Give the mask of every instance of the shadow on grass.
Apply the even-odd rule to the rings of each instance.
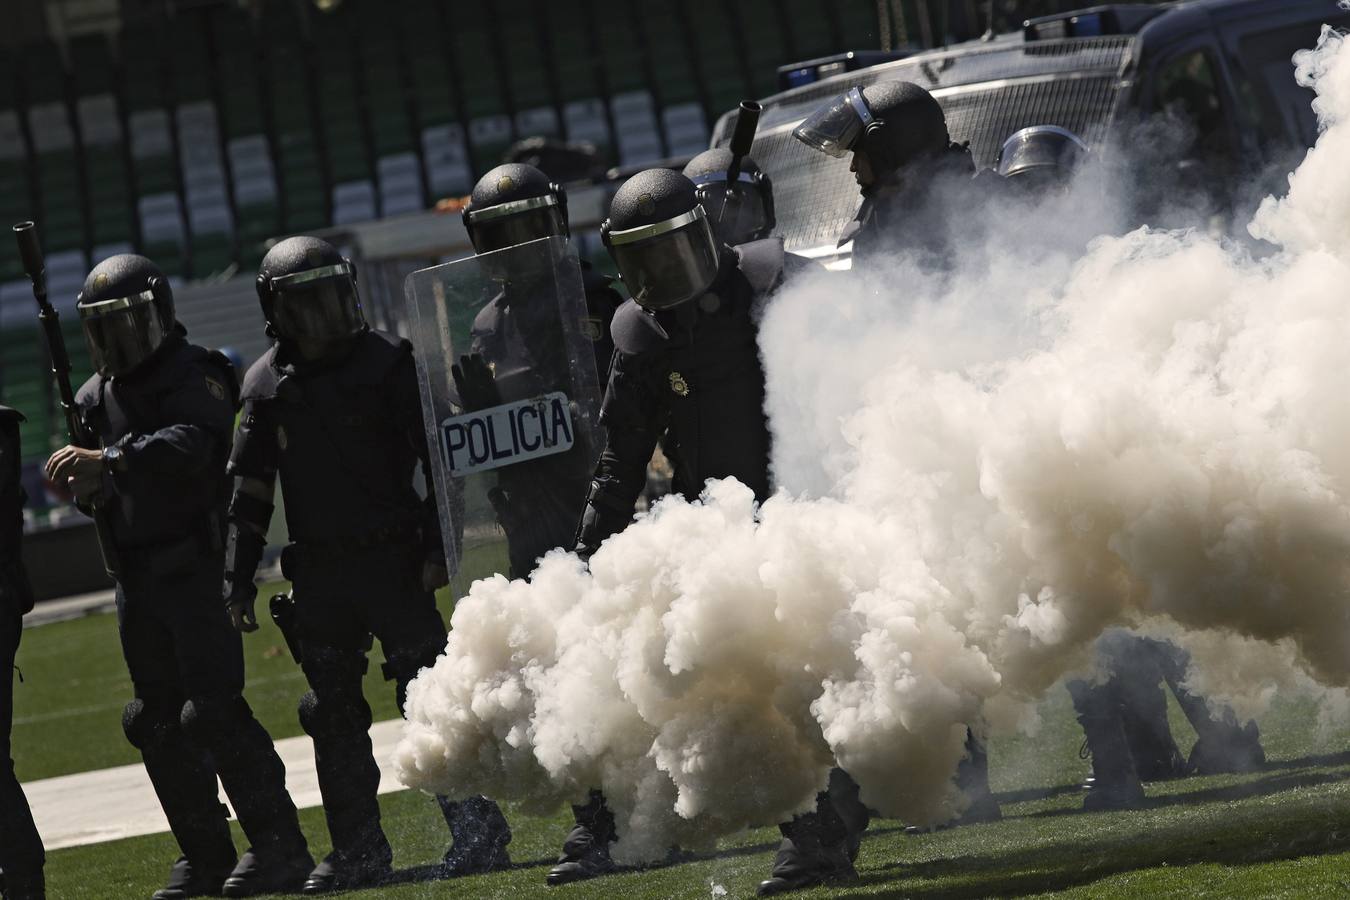
[[[445,874],[442,866],[437,864],[427,864],[399,869],[388,879],[382,883],[386,886],[444,881],[456,881],[463,877],[474,877],[472,876],[452,876]],[[499,871],[532,869],[554,864],[555,859],[551,857],[512,862],[506,869]]]
[[[1350,814],[1337,799],[1329,799],[1295,809],[1271,809],[1266,805],[1227,809],[1219,821],[1198,822],[1193,815],[1182,820],[1158,821],[1157,817],[1136,819],[1137,829],[1099,834],[1091,843],[1061,839],[1010,850],[1005,843],[989,853],[964,854],[920,863],[895,862],[863,874],[853,891],[841,886],[833,897],[965,898],[1035,894],[1086,885],[1120,873],[1163,866],[1182,866],[1198,864],[1249,865],[1350,850]],[[1267,779],[1255,784],[1198,791],[1175,798],[1162,798],[1152,809],[1270,794],[1296,787],[1344,781],[1350,774]],[[1027,844],[1036,842],[1035,833],[1027,835]],[[1010,819],[1033,820],[1044,814]]]
[[[1246,782],[1185,792],[1146,797],[1145,803],[1139,808],[1146,810],[1240,800],[1272,795],[1301,788],[1315,787],[1350,781],[1350,770],[1333,773],[1310,773],[1294,775],[1275,775]],[[1068,808],[1060,808],[1007,817],[1013,819],[1040,819],[1082,814],[1084,810],[1078,806]]]

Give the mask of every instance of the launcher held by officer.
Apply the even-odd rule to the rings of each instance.
[[[476,315],[472,324],[470,352],[453,370],[460,405],[470,411],[553,392],[570,383],[574,364],[593,385],[603,385],[612,358],[611,322],[622,301],[608,277],[596,272],[584,259],[580,263],[587,315],[581,326],[591,346],[593,360],[572,360],[554,294],[553,270],[529,272],[518,256],[494,257],[490,254],[545,238],[570,235],[565,193],[537,168],[522,164],[505,164],[490,171],[477,183],[464,213],[464,225],[498,292]],[[578,442],[569,452],[498,468],[488,496],[507,539],[511,578],[526,578],[547,551],[569,545],[588,489],[596,442]]]
[[[447,633],[432,592],[447,581],[434,498],[428,482],[425,499],[415,490],[414,473],[427,454],[414,362],[408,342],[368,327],[359,301],[355,267],[328,243],[313,237],[294,237],[274,245],[262,262],[257,287],[267,328],[277,343],[250,368],[244,383],[242,419],[228,471],[239,478],[231,506],[225,599],[237,629],[255,631],[253,580],[273,511],[274,483],[279,477],[291,543],[282,554],[282,569],[294,588],[275,613],[311,687],[298,706],[302,725],[314,742],[317,774],[334,851],[312,871],[303,889],[310,893],[376,884],[392,874],[392,850],[381,826],[377,793],[380,777],[368,732],[373,714],[361,691],[373,637],[382,643],[385,678],[393,681],[401,710],[409,681],[443,651]],[[480,872],[506,865],[510,831],[496,804],[478,796],[459,804],[439,798],[454,841],[444,863],[447,875]]]
[[[244,682],[242,644],[219,600],[229,482],[225,471],[236,410],[237,381],[226,359],[190,343],[175,318],[172,291],[162,272],[143,256],[118,255],[101,262],[89,275],[76,304],[96,372],[78,392],[75,399],[84,422],[97,436],[101,449],[61,448],[46,463],[48,478],[71,489],[79,504],[96,504],[110,528],[118,560],[116,595],[121,643],[136,697],[122,716],[127,737],[141,752],[148,774],[182,853],[159,900],[221,893],[240,896],[298,888],[313,863],[284,783],[284,766],[241,693]],[[225,811],[217,799],[217,774],[252,847],[238,863]]]

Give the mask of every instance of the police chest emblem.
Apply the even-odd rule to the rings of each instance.
[[[690,392],[689,386],[684,377],[679,372],[673,371],[669,373],[668,378],[671,390],[679,396],[684,397],[688,396]]]
[[[602,340],[603,336],[602,320],[597,317],[583,317],[580,321],[582,331],[589,340],[593,342],[598,342]]]
[[[288,443],[288,438],[284,426],[278,425],[276,430],[277,442],[279,449],[286,450]]]
[[[211,396],[218,401],[224,401],[226,396],[225,386],[218,381],[208,376],[205,379],[207,389]]]

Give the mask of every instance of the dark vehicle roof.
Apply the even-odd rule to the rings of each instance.
[[[791,129],[821,102],[854,86],[896,79],[914,81],[931,91],[944,107],[953,141],[969,143],[977,166],[991,166],[1004,139],[1025,125],[1052,124],[1071,129],[1091,145],[1100,143],[1132,88],[1130,79],[1143,56],[1196,33],[1244,19],[1267,17],[1274,28],[1322,16],[1345,17],[1336,0],[1180,0],[1163,6],[1134,33],[1027,41],[1020,32],[921,53],[866,69],[844,73],[766,98],[752,155],[774,181],[779,230],[790,250],[810,250],[830,246],[856,211],[859,197],[846,160],[830,159],[791,138]],[[729,138],[734,114],[728,113],[719,119],[710,144],[721,147]]]

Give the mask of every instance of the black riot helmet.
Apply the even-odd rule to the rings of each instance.
[[[569,236],[566,193],[535,166],[518,163],[508,163],[492,169],[478,181],[462,214],[465,228],[477,253],[482,254],[556,235]]]
[[[731,149],[719,148],[705,151],[693,157],[682,171],[695,185],[698,198],[708,217],[716,237],[723,245],[734,246],[769,236],[775,224],[772,183],[751,157],[742,157],[736,183],[728,186],[727,180],[733,157]]]
[[[1000,151],[996,166],[998,174],[1018,184],[1033,188],[1067,187],[1074,173],[1091,151],[1075,133],[1058,126],[1040,125],[1021,129],[1006,140]]]
[[[283,341],[299,342],[315,347],[338,344],[367,330],[358,292],[355,266],[328,242],[315,237],[299,236],[280,241],[269,250],[261,264],[256,286],[269,333]]]
[[[863,88],[855,87],[823,104],[793,131],[794,137],[816,150],[840,158],[852,151],[864,151],[879,175],[886,175],[920,158],[941,153],[949,144],[949,134],[943,110],[934,97],[920,85],[903,81],[883,81]]]
[[[635,302],[650,311],[668,309],[700,296],[709,289],[719,269],[719,246],[692,180],[669,169],[648,169],[633,176],[622,185],[611,202],[609,218],[601,225],[601,238],[615,262],[624,283]]]
[[[118,254],[101,261],[89,274],[77,301],[77,309],[95,370],[103,376],[115,376],[129,373],[150,358],[175,329],[175,312],[172,290],[162,271],[146,257],[132,254]]]

